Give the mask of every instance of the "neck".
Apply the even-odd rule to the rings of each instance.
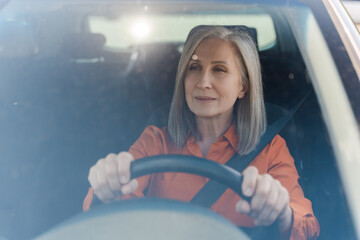
[[[197,141],[199,142],[206,143],[212,143],[216,141],[221,135],[223,135],[230,126],[232,122],[232,115],[229,116],[225,118],[223,117],[219,118],[215,117],[209,118],[196,117],[196,123],[197,127],[198,137]]]

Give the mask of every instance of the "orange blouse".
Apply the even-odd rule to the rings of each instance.
[[[293,225],[291,229],[291,239],[307,239],[316,238],[319,234],[319,225],[313,213],[311,202],[305,198],[302,190],[298,182],[299,176],[295,167],[294,161],[289,152],[284,139],[277,135],[265,148],[250,164],[256,167],[260,174],[268,173],[274,178],[279,180],[284,187],[288,190],[290,198],[290,206],[293,211]],[[180,150],[176,148],[169,139],[166,127],[160,129],[154,126],[150,126],[146,128],[140,137],[131,147],[129,151],[135,159],[162,154],[177,154],[190,155],[201,157],[224,164],[234,155],[237,150],[238,138],[236,134],[233,124],[219,139],[211,145],[208,155],[203,157],[199,146],[193,135],[189,137],[184,148]],[[209,180],[203,177],[184,173],[158,173],[150,176],[146,176],[138,178],[139,186],[134,193],[123,197],[127,198],[134,197],[145,197],[143,192],[147,188],[146,197],[157,197],[173,199],[189,202]],[[211,209],[225,217],[238,226],[253,227],[253,219],[245,215],[238,214],[235,210],[235,206],[240,197],[230,189],[227,189],[223,195],[215,202]],[[88,210],[91,204],[93,192],[91,188],[88,194],[84,201],[83,210]]]

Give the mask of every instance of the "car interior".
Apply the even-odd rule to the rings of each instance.
[[[52,12],[33,11],[9,22],[0,17],[0,26],[4,28],[0,32],[0,132],[0,163],[0,187],[2,194],[0,201],[0,236],[6,239],[27,239],[36,236],[63,221],[81,212],[82,203],[89,186],[87,178],[90,167],[109,153],[127,150],[148,124],[165,125],[169,106],[171,102],[178,62],[184,42],[154,42],[130,45],[126,50],[116,51],[106,47],[106,35],[90,31],[87,21],[92,12],[72,12],[65,7],[55,7]],[[288,111],[309,94],[290,122],[280,133],[286,140],[301,177],[300,182],[305,194],[313,203],[313,209],[321,228],[320,239],[350,239],[354,238],[349,212],[331,145],[319,104],[303,59],[289,25],[280,9],[263,7],[262,11],[270,15],[276,30],[276,41],[266,49],[259,48],[266,105],[273,105],[277,110],[267,110],[269,124],[278,118],[281,112]],[[95,13],[111,19],[116,17],[107,15],[108,11],[100,11]],[[61,16],[65,19],[61,22],[55,22]]]

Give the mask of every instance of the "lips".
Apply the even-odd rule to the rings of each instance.
[[[211,103],[215,100],[217,99],[212,97],[206,96],[196,96],[195,98],[194,96],[196,102],[203,104]]]
[[[207,96],[196,96],[195,98],[196,100],[205,101],[215,100],[216,98],[211,97]]]

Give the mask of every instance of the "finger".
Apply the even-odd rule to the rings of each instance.
[[[132,155],[130,153],[126,152],[121,152],[121,153],[117,155],[118,174],[121,184],[127,184],[130,180],[130,166],[132,161],[134,160]]]
[[[115,195],[113,194],[107,181],[106,173],[104,163],[104,159],[101,160],[100,159],[96,165],[97,170],[96,173],[97,181],[99,184],[99,186],[97,190],[95,188],[95,192],[98,193],[99,193],[103,196],[102,200],[100,197],[100,200],[107,202],[111,200],[115,199]]]
[[[96,169],[95,171],[95,166],[92,166],[89,171],[88,180],[90,184],[93,189],[97,187],[98,185],[97,181],[95,175],[96,177],[95,173]]]
[[[257,175],[258,177],[258,171],[256,167],[253,166],[249,166],[251,167],[246,168],[242,174],[243,176],[242,191],[245,196],[250,197],[253,195],[256,187]]]
[[[251,210],[250,205],[247,201],[243,200],[239,200],[236,205],[235,207],[236,211],[240,214],[245,214],[245,215],[249,214],[250,210]]]
[[[253,218],[257,218],[261,212],[261,211],[264,207],[266,199],[267,199],[270,192],[271,186],[273,179],[269,174],[266,174],[258,176],[256,186],[255,192],[251,201],[251,211],[250,216]]]
[[[96,170],[95,166],[92,166],[89,171],[89,173],[88,180],[90,184],[93,189],[97,189],[99,184],[98,185],[96,174]]]
[[[272,212],[270,214],[269,219],[273,221],[274,221],[279,217],[282,212],[286,207],[289,203],[289,197],[288,192],[283,186],[279,193],[279,196],[277,200],[277,204],[274,208]]]
[[[137,189],[138,185],[138,181],[135,179],[131,180],[128,184],[122,186],[121,190],[122,192],[122,194],[126,195],[132,193]]]
[[[270,191],[268,196],[266,200],[265,201],[264,206],[255,220],[254,224],[258,226],[261,225],[267,226],[271,225],[274,221],[276,219],[270,218],[270,215],[279,203],[277,202],[279,197],[280,187],[281,187],[277,180],[276,180],[272,182]]]
[[[92,188],[93,188],[95,194],[101,201],[105,201],[105,197],[106,198],[99,188],[100,183],[99,185],[97,178],[97,174],[96,172],[97,170],[96,165],[95,165],[90,168],[88,179]]]
[[[110,154],[106,157],[105,162],[105,168],[107,179],[108,184],[112,192],[118,197],[120,197],[121,193],[121,185],[119,177],[117,170],[118,168],[115,154]]]

